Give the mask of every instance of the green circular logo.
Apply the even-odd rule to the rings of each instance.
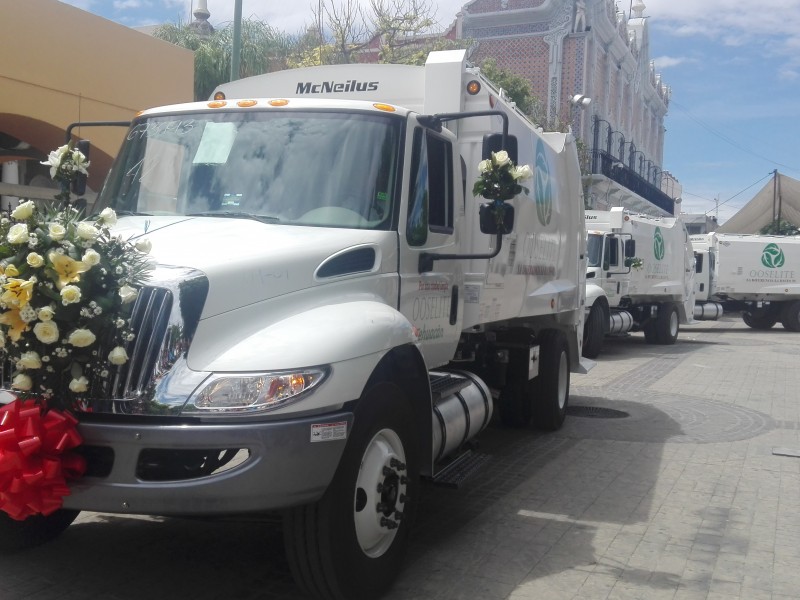
[[[654,238],[654,242],[653,247],[655,259],[660,261],[664,258],[665,252],[665,245],[662,233],[659,227],[656,227]]]
[[[778,245],[774,243],[769,243],[762,251],[761,261],[764,266],[768,268],[779,268],[783,266],[785,262],[785,255]]]
[[[549,170],[543,142],[539,139],[537,143],[534,182],[534,190],[537,215],[542,225],[546,226],[550,223],[552,216],[552,189]]]

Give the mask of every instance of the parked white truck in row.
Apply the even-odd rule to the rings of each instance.
[[[696,318],[714,318],[714,310],[708,309],[721,301],[741,311],[743,321],[750,327],[756,329],[770,329],[779,321],[787,331],[800,332],[800,237],[794,236],[732,234],[714,233],[691,236],[696,258],[696,279],[698,308],[695,312]]]
[[[694,303],[694,259],[688,233],[680,218],[664,218],[629,213],[619,206],[606,211],[587,210],[585,214],[588,245],[588,258],[586,288],[586,317],[583,352],[585,357],[594,358],[600,353],[605,335],[626,333],[633,330],[643,330],[647,343],[674,344],[678,337],[680,324],[691,323]]]
[[[301,587],[316,598],[373,598],[397,575],[420,494],[420,477],[444,477],[469,453],[470,441],[489,424],[496,402],[506,422],[559,429],[568,405],[570,372],[587,371],[581,362],[586,262],[582,189],[575,142],[571,134],[541,132],[465,61],[464,51],[432,52],[425,66],[349,65],[296,70],[241,80],[219,87],[219,100],[149,109],[136,116],[93,210],[113,207],[119,217],[117,234],[149,237],[157,269],[134,308],[138,346],[129,348],[125,374],[79,418],[89,470],[65,499],[64,509],[48,517],[19,522],[0,516],[0,539],[6,547],[56,535],[82,510],[137,514],[207,516],[282,511],[288,560]],[[479,205],[470,192],[481,160],[502,149],[534,171],[529,191],[507,201],[514,213]]]

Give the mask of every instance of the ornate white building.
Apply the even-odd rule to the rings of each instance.
[[[664,215],[676,213],[674,199],[661,190],[665,121],[671,92],[656,72],[649,53],[649,35],[643,0],[631,0],[627,17],[615,0],[474,0],[464,5],[449,36],[474,40],[471,62],[478,64],[486,58],[494,58],[499,66],[529,79],[535,96],[545,103],[547,122],[569,124],[586,149],[585,181],[589,204],[597,208],[622,205],[638,211]],[[577,107],[571,100],[576,96],[588,97],[592,102],[585,108]]]

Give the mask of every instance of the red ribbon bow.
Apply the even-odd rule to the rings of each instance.
[[[37,514],[49,515],[63,506],[63,497],[70,493],[66,480],[80,477],[87,470],[83,456],[67,451],[83,443],[76,429],[77,421],[71,414],[47,409],[32,399],[19,400],[0,406],[0,509],[16,520],[23,520],[29,516]]]

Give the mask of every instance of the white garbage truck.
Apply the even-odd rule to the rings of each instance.
[[[586,287],[586,315],[583,350],[584,356],[594,359],[601,352],[604,336],[625,334],[631,331],[643,331],[647,343],[670,345],[677,341],[680,325],[692,322],[694,299],[694,257],[688,233],[680,218],[658,217],[631,213],[620,207],[614,207],[607,211],[586,210],[585,214],[588,246],[588,257]]]
[[[800,236],[757,235],[714,232],[691,237],[696,257],[697,298],[698,306],[695,311],[696,318],[714,318],[715,313],[722,311],[721,302],[733,310],[739,310],[745,324],[752,328],[762,330],[770,329],[779,321],[785,329],[794,332],[800,331]]]
[[[114,232],[128,239],[148,238],[157,267],[134,307],[136,338],[127,352],[131,358],[106,392],[85,402],[86,412],[77,414],[89,471],[73,485],[60,512],[18,523],[0,515],[0,546],[18,546],[56,536],[82,510],[127,514],[217,516],[269,513],[282,515],[288,561],[302,590],[317,598],[376,598],[400,571],[423,481],[462,477],[481,460],[472,443],[497,412],[506,423],[558,430],[566,416],[571,372],[586,372],[592,361],[581,360],[586,264],[583,199],[575,139],[568,133],[545,133],[530,122],[466,60],[464,51],[432,52],[424,66],[358,64],[300,69],[244,79],[220,86],[211,100],[144,110],[134,118],[93,210],[114,209],[119,220]],[[521,194],[504,201],[488,201],[471,194],[482,161],[505,152],[518,165],[529,165],[534,174]]]

